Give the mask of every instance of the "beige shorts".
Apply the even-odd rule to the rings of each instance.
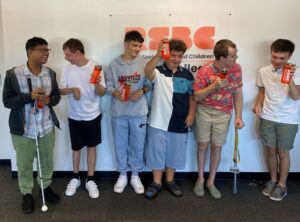
[[[231,114],[227,113],[211,108],[206,107],[199,105],[197,107],[195,126],[195,135],[197,142],[210,142],[215,145],[217,146],[221,146],[225,144],[226,142],[227,135],[230,122],[231,118]]]

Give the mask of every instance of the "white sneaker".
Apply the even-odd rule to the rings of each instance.
[[[143,194],[144,192],[144,187],[139,177],[140,176],[131,176],[131,178],[130,183],[134,190],[137,194]]]
[[[114,192],[117,193],[122,193],[127,185],[128,183],[128,181],[127,176],[123,175],[120,175],[118,178],[118,179],[115,185],[114,186]]]
[[[80,179],[74,178],[68,183],[65,193],[66,196],[72,196],[76,193],[76,189],[81,185],[81,183]]]
[[[93,180],[88,180],[90,181],[86,182],[85,186],[89,193],[89,196],[92,198],[98,198],[99,196],[99,191],[96,184]]]

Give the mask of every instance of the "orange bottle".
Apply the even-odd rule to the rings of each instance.
[[[98,65],[95,65],[93,72],[91,75],[90,81],[88,81],[92,84],[96,84],[96,83],[98,76],[100,76],[102,70],[102,66]]]
[[[294,65],[292,64],[287,63],[287,64],[284,65],[282,71],[281,83],[286,84],[288,84],[290,81],[290,76],[291,70]]]
[[[164,60],[168,60],[170,57],[170,50],[169,41],[168,39],[164,39],[163,42],[163,47],[161,51],[161,55]]]
[[[37,99],[37,108],[39,109],[43,109],[44,107],[44,106],[39,99],[38,101]]]
[[[122,97],[122,101],[126,102],[127,101],[128,101],[130,93],[131,85],[131,83],[129,82],[125,82],[123,86]]]
[[[37,102],[36,105],[38,109],[43,109],[44,107],[43,103],[38,99],[37,98]],[[42,95],[45,95],[45,92],[41,92],[38,94]]]

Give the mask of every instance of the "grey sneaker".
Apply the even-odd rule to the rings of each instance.
[[[287,187],[282,187],[278,185],[274,188],[274,189],[270,195],[269,199],[270,198],[272,200],[277,201],[281,201],[283,200],[286,195],[287,197]]]
[[[262,194],[266,196],[270,196],[270,195],[276,186],[276,182],[271,181],[267,181],[269,182],[265,183],[265,187],[262,192]]]

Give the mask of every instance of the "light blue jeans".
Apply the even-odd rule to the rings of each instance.
[[[142,117],[112,117],[112,125],[114,137],[114,141],[116,157],[118,170],[121,175],[125,175],[128,171],[132,171],[132,175],[137,175],[142,169],[144,165],[143,155],[144,151],[145,138],[146,134],[146,129],[147,115]]]

